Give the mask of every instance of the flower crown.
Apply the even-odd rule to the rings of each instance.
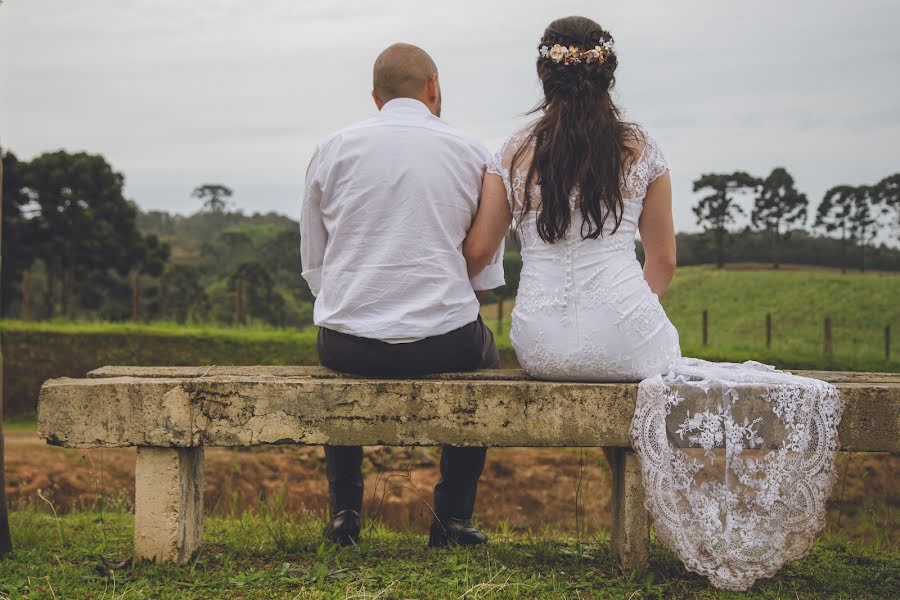
[[[613,40],[610,38],[601,38],[598,44],[594,48],[588,49],[584,49],[570,45],[566,47],[558,43],[549,48],[547,45],[542,45],[539,50],[540,57],[551,60],[556,63],[562,63],[565,65],[596,62],[603,65],[613,51]]]

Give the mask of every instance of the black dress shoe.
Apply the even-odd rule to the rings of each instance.
[[[469,546],[485,544],[488,540],[487,536],[475,527],[470,519],[447,518],[442,521],[435,519],[431,523],[429,542],[429,547],[444,547],[451,544],[463,546]]]
[[[324,534],[327,539],[341,546],[348,546],[357,543],[360,538],[360,516],[357,511],[347,509],[339,512],[334,515],[326,526]]]

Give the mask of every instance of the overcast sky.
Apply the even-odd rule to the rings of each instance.
[[[438,65],[444,92],[444,118],[483,139],[493,151],[539,98],[534,63],[536,42],[551,19],[570,14],[589,15],[615,35],[619,60],[617,95],[629,118],[644,125],[660,142],[673,170],[677,229],[694,230],[692,180],[704,172],[743,170],[762,176],[778,165],[786,166],[815,205],[830,185],[873,183],[900,168],[900,3],[896,0],[817,1],[807,0],[715,0],[616,2],[556,2],[525,0],[356,1],[294,0],[4,0],[0,6],[0,143],[25,158],[57,148],[102,153],[126,178],[126,193],[143,208],[189,213],[200,207],[189,191],[203,182],[221,182],[234,188],[237,206],[248,212],[275,210],[297,218],[305,167],[317,142],[334,130],[375,113],[370,97],[372,62],[380,50],[396,40],[419,44],[431,53]]]

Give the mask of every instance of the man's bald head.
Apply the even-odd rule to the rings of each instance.
[[[430,81],[437,73],[436,65],[429,55],[419,47],[403,43],[397,43],[390,46],[379,55],[375,62],[373,70],[373,82],[374,94],[383,104],[393,99],[403,97],[423,100],[423,95],[429,93],[426,89]]]

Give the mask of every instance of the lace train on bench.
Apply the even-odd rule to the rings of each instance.
[[[715,587],[746,591],[757,579],[773,575],[785,562],[802,558],[811,548],[825,521],[825,505],[835,478],[834,457],[838,448],[837,431],[843,407],[834,385],[788,373],[754,362],[735,364],[681,358],[668,373],[641,381],[632,429],[633,444],[641,459],[647,507],[653,519],[657,538],[680,557],[688,569],[708,577]]]

